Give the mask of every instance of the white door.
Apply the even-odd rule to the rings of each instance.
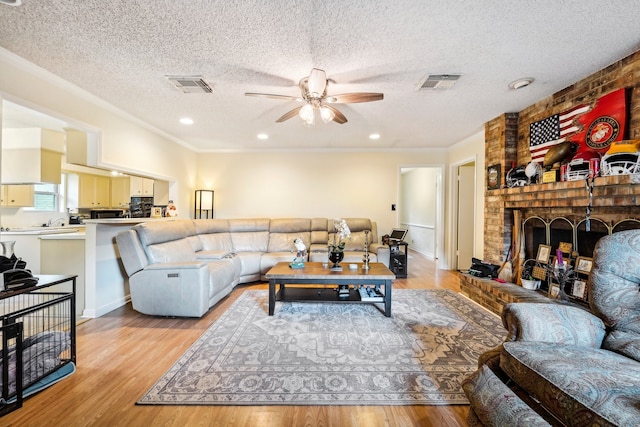
[[[473,256],[475,229],[475,219],[474,215],[475,203],[475,164],[467,164],[458,167],[458,193],[457,231],[457,254],[456,269],[461,270],[467,270],[471,265],[471,260]]]

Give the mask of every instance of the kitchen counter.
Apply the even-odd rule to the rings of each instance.
[[[75,232],[47,234],[39,235],[40,240],[86,240],[86,233],[83,231],[77,231]]]
[[[167,217],[159,218],[146,218],[116,218],[94,219],[85,219],[84,221],[85,225],[94,224],[117,225],[136,224],[144,222],[155,221],[170,221],[178,218]]]
[[[120,263],[120,256],[115,241],[115,236],[120,232],[130,229],[137,224],[152,221],[167,221],[174,220],[174,218],[105,218],[103,219],[89,219],[83,220],[86,226],[85,255],[86,291],[85,298],[86,304],[82,316],[92,318],[99,317],[125,304],[130,300],[128,279]]]
[[[62,234],[75,233],[77,234],[84,231],[84,226],[65,226],[63,227],[22,227],[10,229],[7,231],[3,231],[0,233],[4,236],[5,235],[34,235],[38,236],[49,235],[55,235]]]

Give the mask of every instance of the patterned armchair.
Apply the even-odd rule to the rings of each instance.
[[[640,426],[640,229],[615,233],[601,239],[596,246],[594,253],[594,267],[589,280],[590,310],[565,304],[518,303],[507,305],[502,314],[503,323],[507,330],[505,342],[482,356],[479,362],[480,368],[462,384],[471,404],[469,425],[507,425]]]

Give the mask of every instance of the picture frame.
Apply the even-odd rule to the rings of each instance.
[[[575,280],[572,286],[572,296],[573,296],[580,299],[585,299],[586,293],[586,281],[577,279],[578,280]]]
[[[551,283],[549,287],[549,296],[554,299],[558,297],[560,290],[559,285],[555,283]]]
[[[576,259],[575,266],[575,271],[579,273],[585,274],[589,275],[591,271],[593,266],[593,259],[589,257],[581,257],[581,256]]]
[[[487,171],[487,189],[489,190],[500,189],[501,185],[500,186],[501,176],[501,165],[499,164],[488,166]]]
[[[162,207],[152,207],[151,209],[151,213],[150,217],[153,218],[161,218],[162,216]]]
[[[536,257],[536,261],[542,264],[548,264],[551,253],[551,246],[543,244],[538,245],[538,251]]]
[[[563,254],[568,254],[571,252],[572,248],[572,243],[568,242],[560,242],[558,248]]]

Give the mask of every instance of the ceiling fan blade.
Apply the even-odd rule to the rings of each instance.
[[[334,115],[333,121],[337,123],[342,124],[346,123],[348,121],[344,114],[340,112],[340,111],[333,107],[328,105],[322,105],[326,108],[327,108],[333,112],[335,116]]]
[[[286,113],[275,121],[278,123],[280,123],[285,121],[297,115],[303,106],[301,106],[293,109]]]
[[[357,103],[377,101],[383,99],[383,93],[372,93],[360,92],[358,93],[350,93],[328,96],[326,97],[325,102],[334,103]]]
[[[317,94],[318,97],[322,97],[325,93],[327,82],[326,74],[324,70],[317,69],[313,68],[308,78],[307,86],[309,94]]]
[[[299,97],[290,96],[284,95],[270,94],[260,93],[245,93],[245,96],[249,96],[267,98],[285,100],[290,100],[301,101],[303,100]]]

